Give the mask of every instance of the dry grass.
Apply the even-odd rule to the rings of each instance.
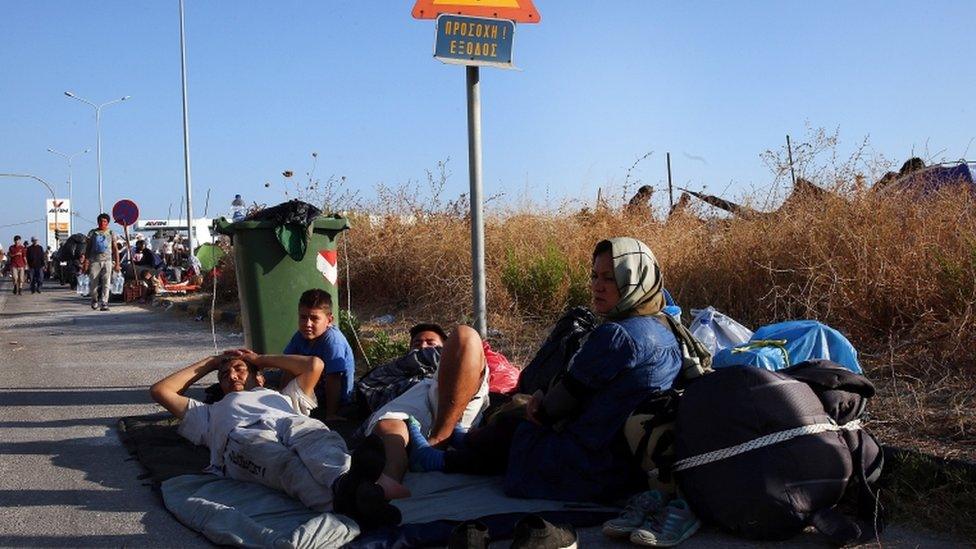
[[[850,190],[838,198],[798,200],[760,219],[701,219],[691,213],[675,216],[664,222],[628,215],[619,208],[538,213],[530,207],[489,214],[485,227],[489,325],[500,330],[496,344],[524,364],[547,328],[566,306],[586,301],[590,252],[599,239],[622,235],[635,236],[652,246],[662,266],[666,285],[685,310],[711,305],[752,327],[794,318],[818,319],[844,332],[858,348],[873,377],[882,383],[881,406],[875,405],[877,421],[886,434],[920,434],[971,458],[976,456],[976,420],[972,412],[976,333],[972,329],[976,299],[976,217],[971,196],[951,192],[919,202],[916,198]],[[350,281],[354,297],[365,310],[395,310],[410,316],[447,322],[470,321],[470,225],[458,203],[438,210],[391,207],[393,197],[385,203],[385,215],[353,217],[348,238]]]

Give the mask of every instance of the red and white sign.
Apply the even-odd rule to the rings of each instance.
[[[333,285],[337,284],[338,271],[337,266],[337,252],[334,250],[320,250],[316,257],[316,268],[320,271],[327,281]]]
[[[46,236],[45,243],[53,251],[57,249],[60,244],[55,238],[56,229],[60,234],[62,242],[70,236],[71,226],[69,201],[66,199],[45,199],[46,217]]]

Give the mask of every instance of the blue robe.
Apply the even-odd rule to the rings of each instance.
[[[589,393],[582,401],[578,414],[552,427],[542,427],[526,421],[517,428],[510,451],[504,487],[508,496],[581,501],[609,500],[632,494],[645,481],[621,434],[628,415],[652,392],[670,388],[680,369],[682,361],[678,343],[669,329],[653,317],[639,316],[602,323],[587,338],[571,361],[566,373],[587,388]]]

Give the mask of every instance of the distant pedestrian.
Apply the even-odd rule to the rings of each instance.
[[[107,311],[112,271],[121,272],[118,249],[115,244],[116,240],[114,233],[108,228],[110,218],[108,214],[102,213],[97,217],[98,227],[89,231],[84,251],[81,257],[83,264],[83,269],[88,272],[90,279],[91,308]]]
[[[26,258],[28,266],[30,270],[30,290],[32,294],[41,292],[44,275],[44,268],[46,264],[46,257],[43,247],[39,244],[36,237],[31,237],[31,245],[26,248]]]
[[[649,218],[652,216],[652,210],[650,205],[650,201],[653,196],[654,189],[651,186],[645,185],[640,187],[625,207],[625,213],[636,217]]]
[[[21,244],[21,235],[15,235],[13,245],[8,248],[8,260],[13,282],[13,293],[17,295],[22,294],[22,286],[24,282],[26,267],[27,269],[26,247]]]
[[[165,262],[167,266],[173,266],[174,242],[174,237],[170,235],[169,239],[164,242],[162,246],[163,257]]]

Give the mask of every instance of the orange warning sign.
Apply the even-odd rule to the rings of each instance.
[[[412,17],[419,19],[436,19],[438,15],[445,13],[451,14],[476,16],[511,20],[522,23],[539,23],[542,18],[531,0],[417,0],[412,11]]]

